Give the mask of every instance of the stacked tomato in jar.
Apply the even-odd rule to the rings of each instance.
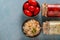
[[[42,7],[42,15],[46,17],[60,17],[60,5],[58,4],[43,4]]]
[[[60,5],[54,4],[56,5],[48,5],[48,14],[46,15],[51,16],[54,17],[52,16],[59,17],[60,17]]]

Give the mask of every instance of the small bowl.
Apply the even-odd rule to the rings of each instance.
[[[31,19],[29,19],[25,21],[24,22],[22,25],[22,29],[23,34],[27,37],[34,38],[32,37],[37,37],[40,33],[42,29],[41,30],[41,25],[39,21],[35,19],[34,20],[38,21],[40,26],[40,30],[38,34],[33,36],[27,36],[26,33],[23,32],[24,31],[23,27],[26,22],[33,19],[32,17]]]
[[[24,10],[24,4],[29,2],[27,0],[23,5],[23,11],[24,15],[26,15],[28,17],[34,17],[38,15],[40,11],[39,9],[39,12],[35,15],[33,14],[35,13],[30,11],[32,13],[32,16],[29,16],[24,13],[25,8]],[[37,4],[37,6],[40,10],[40,6],[38,2],[36,0]],[[31,5],[30,4],[30,6],[31,6]],[[27,10],[29,11],[28,9]]]

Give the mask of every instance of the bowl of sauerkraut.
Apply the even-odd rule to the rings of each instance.
[[[23,23],[22,28],[22,30],[24,34],[28,37],[35,37],[39,35],[41,31],[41,26],[39,21],[35,19],[32,18],[27,20]]]

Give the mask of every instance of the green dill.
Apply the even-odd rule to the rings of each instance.
[[[36,29],[34,27],[32,31],[33,34],[36,33]]]

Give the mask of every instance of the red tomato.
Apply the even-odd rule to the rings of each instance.
[[[58,12],[57,16],[60,17],[60,12]]]
[[[23,7],[25,8],[23,9],[27,9],[29,7],[29,3],[25,3]]]
[[[25,15],[32,17],[30,16],[32,16],[32,13],[28,10],[24,10]]]
[[[34,12],[35,8],[34,6],[29,6],[28,9],[29,11]]]
[[[54,11],[54,16],[58,17],[59,15],[60,17],[60,12],[58,11]]]
[[[54,12],[53,11],[49,11],[47,15],[49,17],[54,17]]]
[[[37,6],[37,4],[36,0],[28,0],[29,4],[35,6]]]
[[[39,13],[40,9],[41,8],[37,7],[36,8],[34,12],[34,15],[37,15]]]

